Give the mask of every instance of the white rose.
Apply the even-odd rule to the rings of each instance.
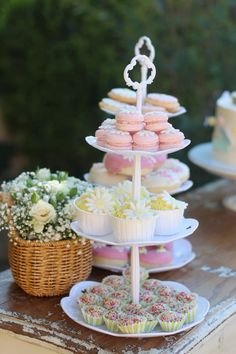
[[[42,200],[40,200],[35,204],[33,205],[29,213],[32,218],[32,223],[34,227],[35,232],[42,232],[45,225],[50,222],[54,220],[56,216],[56,212],[53,206],[50,204]]]
[[[39,180],[43,181],[48,180],[50,179],[51,175],[50,169],[44,168],[40,169],[39,169],[36,174],[36,176]]]
[[[60,182],[56,180],[51,180],[53,181],[49,181],[47,184],[49,187],[51,192],[55,193],[59,192],[63,192],[65,194],[69,193],[68,192],[68,187],[66,182],[65,181],[61,182]]]

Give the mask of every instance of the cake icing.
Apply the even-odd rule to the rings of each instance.
[[[225,164],[232,166],[236,166],[236,106],[235,93],[232,93],[225,91],[217,101],[216,106],[216,121],[212,140],[213,146],[213,154],[215,159]]]

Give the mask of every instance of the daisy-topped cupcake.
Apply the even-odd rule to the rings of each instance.
[[[85,193],[75,200],[75,205],[78,211],[78,215],[79,219],[80,227],[82,231],[91,235],[102,236],[107,234],[111,232],[111,223],[110,214],[115,204],[115,200],[113,195],[107,188],[101,187],[97,187]]]
[[[184,211],[188,204],[182,201],[177,200],[165,191],[160,194],[152,198],[151,197],[150,205],[151,209],[155,210],[158,216],[156,224],[155,235],[164,235],[168,236],[179,232],[181,228],[183,221],[184,215]]]
[[[129,202],[115,208],[112,214],[112,225],[113,233],[115,238],[118,242],[137,241],[145,241],[153,239],[156,222],[156,213],[149,207],[145,201],[138,202]]]
[[[132,201],[132,182],[127,180],[126,181],[118,183],[118,185],[114,187],[113,186],[113,190],[114,198],[118,200],[122,203],[124,203]],[[150,194],[148,190],[144,187],[142,185],[140,192],[140,199],[142,200],[146,200],[150,198]]]

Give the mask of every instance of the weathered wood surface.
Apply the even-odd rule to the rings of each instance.
[[[197,255],[193,262],[181,269],[153,275],[163,280],[173,280],[183,283],[192,290],[209,299],[211,306],[211,310],[205,321],[200,325],[187,332],[175,336],[144,339],[121,339],[95,332],[82,327],[71,320],[64,314],[59,305],[60,297],[48,298],[38,298],[26,295],[13,281],[9,270],[0,274],[0,332],[4,330],[16,334],[25,336],[27,341],[41,340],[45,345],[55,345],[55,352],[74,353],[92,353],[107,354],[111,353],[128,354],[134,353],[147,354],[165,354],[169,353],[182,354],[194,352],[203,342],[208,340],[223,324],[235,320],[236,316],[236,214],[222,207],[221,201],[223,196],[236,192],[236,184],[225,180],[220,181],[209,184],[202,188],[181,196],[190,204],[186,215],[198,219],[200,223],[199,229],[189,238]],[[99,280],[110,272],[94,269],[90,279]],[[220,343],[221,347],[223,353],[223,343]]]

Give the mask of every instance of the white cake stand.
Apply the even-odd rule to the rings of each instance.
[[[196,146],[189,151],[188,156],[191,161],[195,164],[213,174],[233,180],[236,180],[236,167],[231,167],[227,165],[222,163],[214,158],[213,151],[213,147],[211,142],[207,142],[209,143],[204,143]],[[236,212],[236,195],[232,195],[224,198],[223,201],[223,205],[227,208],[231,210]]]

